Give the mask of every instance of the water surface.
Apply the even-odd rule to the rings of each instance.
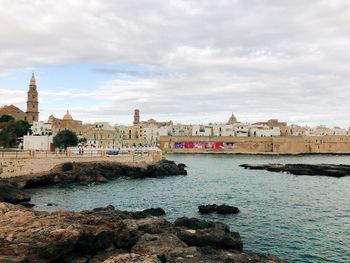
[[[120,178],[103,185],[52,187],[39,188],[27,190],[32,194],[32,202],[36,205],[36,209],[49,211],[61,209],[66,209],[78,211],[113,204],[117,209],[128,210],[141,210],[151,207],[161,207],[165,209],[170,220],[184,216],[223,221],[231,226],[231,230],[240,232],[243,238],[245,250],[269,253],[294,262],[315,262],[350,263],[350,177],[337,178],[314,176],[299,176],[256,170],[245,170],[237,165],[245,163],[319,163],[350,164],[350,156],[269,156],[229,155],[167,155],[168,159],[185,163],[188,167],[188,176],[181,176],[161,178],[134,179]],[[199,215],[196,206],[207,203],[225,203],[240,207],[241,213],[231,216]],[[58,206],[47,206],[47,203],[54,203]]]

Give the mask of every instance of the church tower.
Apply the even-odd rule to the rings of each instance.
[[[133,124],[135,125],[140,124],[140,113],[139,109],[135,109],[134,112],[134,120]]]
[[[33,72],[30,82],[29,89],[29,90],[27,94],[27,121],[32,124],[33,122],[37,122],[39,120],[38,101],[38,93],[36,84],[36,80]]]

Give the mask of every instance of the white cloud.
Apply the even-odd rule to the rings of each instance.
[[[48,99],[54,96],[89,97],[99,99],[101,103],[87,109],[80,105],[74,105],[78,116],[89,120],[88,112],[114,120],[115,116],[130,114],[131,109],[138,107],[148,116],[163,118],[174,118],[190,121],[195,117],[200,121],[213,120],[225,120],[232,110],[245,121],[253,121],[263,118],[277,117],[289,121],[348,125],[350,107],[346,101],[350,94],[350,54],[348,50],[350,43],[350,4],[346,1],[300,1],[237,0],[169,1],[152,0],[104,1],[100,0],[24,1],[0,0],[0,22],[2,26],[0,32],[0,73],[27,67],[36,67],[48,65],[83,63],[114,64],[127,63],[158,70],[162,73],[147,74],[120,71],[114,81],[112,71],[110,80],[89,94],[81,90],[44,91],[40,94]],[[0,103],[8,102],[11,95],[1,95]],[[0,87],[3,92],[7,87]]]

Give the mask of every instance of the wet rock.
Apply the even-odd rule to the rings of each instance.
[[[148,215],[155,216],[162,216],[166,215],[166,211],[165,213],[164,209],[157,207],[159,208],[152,208],[143,210],[142,212]]]
[[[192,218],[182,217],[175,220],[174,225],[178,227],[184,227],[190,229],[196,229],[194,230],[201,229],[216,228],[224,230],[225,232],[229,232],[229,228],[228,225],[225,224],[220,222],[215,222],[197,219],[198,218]]]
[[[98,183],[106,183],[109,181],[102,175],[98,175],[95,177],[95,181]]]
[[[216,212],[219,214],[235,214],[239,213],[239,209],[236,207],[223,204],[224,205],[221,205],[217,206]]]
[[[208,214],[216,212],[217,208],[217,205],[215,204],[209,205],[210,204],[206,205],[202,205],[198,206],[198,209],[200,213],[204,214]]]
[[[153,263],[166,262],[235,262],[239,263],[248,262],[283,262],[276,258],[264,255],[239,252],[243,245],[238,233],[231,232],[226,224],[185,218],[179,219],[174,224],[165,220],[146,216],[141,218],[139,212],[119,211],[112,206],[79,212],[61,211],[50,213],[30,210],[22,206],[5,203],[0,203],[0,262],[87,262],[91,263],[110,262],[149,262]]]
[[[188,229],[188,230],[179,231],[178,235],[179,239],[185,243],[190,246],[203,247],[209,246],[220,249],[232,249],[243,250],[243,243],[238,233],[228,233],[220,229],[212,229],[196,230],[192,230]]]
[[[31,208],[35,206],[35,205],[29,202],[23,202],[19,203],[19,204],[27,208]]]
[[[239,166],[246,169],[257,170],[265,170],[273,172],[283,172],[295,175],[323,176],[335,177],[340,178],[338,177],[350,176],[350,165],[346,165],[324,164],[263,164],[259,165],[243,164]]]
[[[5,183],[1,183],[0,181],[0,202],[6,202],[10,203],[17,204],[30,201],[30,196],[26,193],[20,190],[16,187],[12,185]]]
[[[156,163],[145,166],[132,166],[115,162],[85,162],[65,163],[57,166],[48,172],[39,174],[32,174],[21,176],[0,179],[0,181],[14,185],[21,188],[31,188],[49,185],[73,183],[79,183],[85,185],[97,182],[98,183],[104,183],[114,178],[121,177],[140,178],[169,176],[186,175],[187,173],[185,164],[176,164],[174,161],[163,160]]]
[[[216,212],[218,214],[223,214],[221,215],[230,214],[236,214],[240,212],[239,208],[232,206],[230,206],[225,204],[219,205],[213,204],[210,204],[206,205],[202,205],[198,206],[198,209],[200,213],[204,214],[208,214]]]

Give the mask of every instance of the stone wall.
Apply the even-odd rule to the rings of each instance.
[[[31,174],[35,174],[49,171],[57,165],[67,162],[117,162],[124,163],[130,165],[139,165],[150,164],[159,161],[163,158],[162,155],[156,152],[150,152],[149,154],[139,155],[120,155],[112,156],[90,157],[48,157],[32,158],[28,157],[24,158],[0,158],[0,178],[4,178],[17,176]]]
[[[287,136],[265,137],[207,137],[203,136],[191,137],[176,137],[166,136],[160,137],[160,146],[163,152],[168,153],[224,153],[271,154],[299,154],[322,153],[350,154],[350,136],[335,136]],[[213,142],[234,143],[234,148],[225,147],[223,149],[193,148],[174,148],[175,142]]]

